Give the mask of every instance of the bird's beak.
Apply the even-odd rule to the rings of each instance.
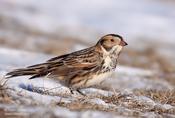
[[[129,45],[123,40],[122,39],[119,45],[124,46]]]

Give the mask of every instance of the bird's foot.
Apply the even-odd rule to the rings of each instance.
[[[76,89],[77,92],[83,96],[87,96],[85,94],[78,89]],[[72,88],[68,88],[70,89],[70,93],[73,94],[74,94],[74,90]]]
[[[87,96],[85,94],[78,89],[76,91],[80,94],[84,96]]]

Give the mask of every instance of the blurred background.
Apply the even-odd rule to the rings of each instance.
[[[4,71],[21,66],[25,66],[47,60],[51,57],[67,53],[88,47],[96,44],[97,41],[104,35],[112,33],[122,35],[129,45],[124,50],[119,59],[119,65],[129,68],[129,73],[136,72],[131,70],[135,68],[152,71],[156,73],[155,75],[148,78],[144,78],[140,77],[133,78],[129,75],[125,76],[125,79],[116,80],[117,89],[131,89],[132,87],[138,89],[146,89],[150,87],[151,89],[164,88],[174,88],[175,82],[175,14],[175,0],[97,0],[73,0],[75,1],[67,0],[0,0],[0,70]],[[127,71],[125,67],[123,71]],[[168,83],[165,86],[164,83]],[[174,101],[172,105],[175,105]],[[121,68],[117,69],[120,71]],[[138,73],[143,73],[139,71]]]
[[[172,78],[174,71],[174,62],[175,54],[174,56],[175,44],[175,2],[172,0],[125,0],[121,1],[117,0],[98,0],[94,1],[90,0],[77,0],[73,1],[65,0],[24,0],[0,0],[0,42],[1,48],[9,48],[49,54],[58,55],[70,52],[90,46],[95,44],[100,37],[109,33],[114,33],[122,35],[129,45],[125,50],[120,59],[120,64],[145,68],[161,71],[163,77],[166,72],[170,73],[165,78]]]

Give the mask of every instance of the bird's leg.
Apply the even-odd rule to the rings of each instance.
[[[80,91],[80,89],[76,89],[76,91],[80,94],[84,96],[87,96],[85,94]],[[69,88],[72,95],[73,93],[74,95],[73,91],[75,91],[71,88]]]
[[[69,88],[71,94],[75,94],[73,92],[73,89],[71,88]]]
[[[75,90],[80,94],[84,96],[87,96],[85,94],[80,91],[80,89]]]

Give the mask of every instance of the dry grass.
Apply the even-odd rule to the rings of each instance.
[[[148,104],[143,101],[141,101],[134,99],[133,95],[120,95],[116,96],[115,95],[108,97],[102,96],[100,97],[105,103],[114,104],[119,107],[107,107],[103,105],[95,104],[93,104],[87,101],[87,99],[79,99],[76,101],[66,104],[62,102],[58,103],[57,105],[68,108],[72,110],[81,111],[91,110],[109,112],[128,117],[139,117],[143,115],[145,113],[154,112],[152,113],[158,114],[162,116],[163,114],[167,114],[171,115],[175,114],[175,108],[167,109],[164,108],[164,107],[157,105],[159,104],[154,105]],[[154,96],[159,96],[155,93],[155,95],[151,96],[155,99],[152,99],[156,101],[161,101],[162,104],[173,104],[174,98],[171,98],[171,100],[169,95],[169,99],[167,98],[162,98],[165,96],[160,94],[159,98]],[[148,92],[143,92],[143,94],[139,93],[137,93],[135,94],[146,96],[151,98],[150,96],[146,94]],[[150,92],[150,94],[154,94],[154,93]],[[128,99],[129,96],[132,99]]]
[[[156,52],[154,48],[148,48],[142,51],[132,50],[126,50],[125,54],[122,55],[119,61],[122,65],[125,65],[133,67],[137,67],[147,69],[157,70],[156,71],[160,73],[156,76],[159,78],[167,80],[169,83],[175,85],[175,67],[169,59],[162,55],[160,55]],[[130,58],[131,57],[133,58]]]
[[[133,92],[137,95],[140,95],[148,97],[152,99],[157,102],[161,103],[162,104],[169,104],[173,106],[175,106],[175,89],[173,90],[136,90]]]
[[[78,100],[73,102],[72,102],[68,104],[62,103],[61,102],[57,104],[57,105],[68,108],[71,110],[81,111],[90,110],[106,111],[108,111],[108,112],[112,110],[108,109],[101,105],[93,104],[91,103]]]
[[[116,107],[112,106],[107,106],[89,102],[87,99],[83,98],[82,98],[68,104],[63,103],[61,102],[56,105],[58,105],[62,107],[65,107],[71,110],[76,111],[88,111],[86,110],[97,111],[108,112],[118,115],[129,117],[138,117],[140,116],[140,112],[139,111],[131,110],[121,106]],[[121,101],[115,96],[116,97],[113,96],[108,98],[108,97],[101,96],[100,98],[104,98],[102,99],[105,100],[106,103],[110,101],[112,102],[117,101]]]
[[[30,51],[36,52],[40,52],[48,54],[60,55],[66,53],[70,52],[70,48],[71,50],[74,45],[75,47],[75,44],[81,44],[86,45],[86,43],[84,43],[78,39],[68,38],[70,37],[65,38],[61,37],[52,37],[49,39],[43,39],[43,41],[39,40],[41,39],[36,39],[40,37],[33,37],[30,39],[25,39],[25,41],[23,41],[23,39],[10,40],[5,38],[1,38],[0,36],[0,45],[3,46],[11,48],[15,48],[21,50],[19,49]],[[19,43],[22,42],[24,43]],[[30,42],[29,44],[27,43]],[[49,38],[48,36],[47,38]],[[26,41],[26,45],[25,43]]]
[[[139,100],[135,99],[135,96],[144,96],[150,98],[154,101],[163,104],[169,104],[173,106],[175,106],[175,90],[168,90],[164,91],[154,90],[135,90],[133,94],[127,94],[125,95],[121,94],[105,97],[107,96],[99,96],[99,95],[91,97],[84,97],[78,98],[69,103],[65,103],[64,101],[60,101],[59,103],[55,103],[53,106],[57,106],[65,107],[71,110],[76,111],[83,111],[90,110],[97,111],[110,112],[115,114],[124,116],[129,117],[140,117],[142,114],[152,112],[156,114],[162,115],[165,114],[175,114],[175,110],[174,108],[170,109],[166,109],[161,106],[157,105],[159,104],[154,105],[154,106]],[[6,89],[4,89],[4,86],[1,86],[2,90],[1,88],[0,95],[1,103],[16,103],[20,105],[20,103],[16,102],[15,99],[11,99],[9,95],[6,93]],[[90,99],[98,98],[104,101],[105,103],[110,105],[111,104],[115,106],[108,106],[101,104],[94,103],[90,101]],[[31,102],[31,105],[36,106],[38,106],[41,104],[37,104],[33,105]],[[120,93],[120,91],[117,91],[117,93]],[[23,104],[22,102],[21,105]]]
[[[95,110],[115,113],[121,115],[135,117],[139,117],[142,113],[146,113],[153,112],[159,114],[167,113],[170,114],[175,114],[175,109],[168,109],[168,110],[163,108],[158,105],[152,106],[148,104],[142,102],[135,99],[133,99],[135,95],[138,96],[145,96],[151,99],[156,102],[163,104],[169,104],[173,106],[175,106],[175,90],[135,90],[133,95],[115,95],[107,97],[103,96],[94,96],[94,98],[98,98],[103,100],[106,103],[112,104],[118,107],[118,108],[111,107],[107,107],[103,105],[96,104],[91,102],[89,102],[87,98],[81,98],[71,102],[72,103],[68,103],[60,102],[55,104],[62,107],[65,107],[69,109],[78,111],[91,110]],[[137,67],[156,70],[161,73],[156,77],[159,79],[165,79],[170,83],[175,85],[175,68],[171,62],[165,57],[161,55],[157,54],[157,52],[152,48],[148,48],[142,51],[132,50],[128,50],[126,49],[119,60],[120,64],[129,66],[133,67]],[[68,51],[71,46],[76,44],[79,43],[84,44],[78,40],[72,40],[72,38],[66,38],[60,42],[59,38],[61,37],[52,37],[41,34],[34,33],[34,37],[38,37],[35,35],[42,35],[47,38],[53,38],[43,43],[36,43],[32,48],[32,51],[41,52],[52,54],[63,54],[63,53]],[[8,95],[5,88],[0,83],[0,102],[3,103],[18,103]],[[1,45],[21,49],[31,50],[30,48],[28,48],[25,44],[25,48],[23,43],[15,42],[9,42],[9,40],[4,39],[0,39],[0,41]],[[42,93],[48,95],[48,91],[45,91]],[[38,90],[37,88],[35,92],[37,92],[41,94],[41,91],[36,91]],[[123,111],[121,112],[120,108],[123,108]],[[104,88],[103,89],[107,90],[110,88]],[[4,112],[0,108],[0,113],[1,115],[1,111]],[[155,79],[153,76],[151,79]],[[132,99],[128,99],[129,96]]]
[[[121,106],[127,108],[131,110],[134,110],[138,112],[136,113],[140,113],[140,112],[144,113],[148,112],[146,113],[152,112],[160,114],[166,113],[167,114],[175,114],[175,108],[167,109],[163,108],[162,106],[156,105],[152,105],[133,99],[127,99],[127,96],[113,96],[109,97],[103,97],[103,100],[107,102],[108,103],[117,104],[115,105]],[[167,104],[174,105],[175,101],[175,91],[171,92],[173,91],[162,92],[164,91],[151,91],[153,90],[148,91],[144,90],[146,91],[139,91],[135,92],[135,94],[140,96],[141,95],[148,97],[152,99],[156,102],[160,102],[162,104]],[[131,96],[130,96],[131,98],[133,97]]]
[[[6,89],[0,87],[0,103],[11,103],[12,101],[11,97],[7,94]]]
[[[138,67],[148,69],[154,69],[162,71],[166,73],[170,73],[175,72],[175,68],[171,63],[165,56],[161,55],[158,54],[154,48],[148,47],[148,48],[142,51],[134,50],[135,49],[129,50],[126,49],[126,51],[123,57],[123,59],[121,56],[120,62],[125,65],[128,65],[134,67]],[[131,60],[127,60],[125,59],[129,59],[125,57],[131,57],[133,58],[128,58]]]
[[[7,90],[8,88],[5,86],[7,81],[8,80],[0,79],[0,103],[11,103],[12,101],[11,97],[8,95]]]

